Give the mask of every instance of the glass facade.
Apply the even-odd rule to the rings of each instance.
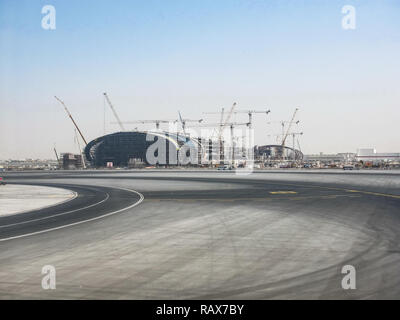
[[[149,163],[146,158],[146,152],[149,146],[160,139],[162,139],[161,143],[165,143],[166,146],[165,151],[166,164],[169,164],[169,154],[170,150],[177,150],[176,145],[176,140],[167,133],[152,133],[131,131],[133,132],[118,132],[100,137],[88,143],[85,149],[85,155],[87,160],[94,167],[106,167],[108,163],[112,163],[114,167],[126,167],[131,159],[139,160],[148,165]]]

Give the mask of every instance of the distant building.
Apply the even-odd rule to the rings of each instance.
[[[325,154],[321,152],[318,154],[314,154],[304,155],[304,161],[307,162],[318,162],[316,161],[323,163],[333,163],[338,162],[336,163],[345,162],[351,162],[355,160],[356,153],[345,153],[329,154]]]
[[[271,160],[303,160],[303,153],[299,150],[287,146],[277,145],[263,145],[261,146],[256,146],[254,150],[255,152],[255,156],[256,160],[266,161]]]
[[[17,160],[9,159],[10,160],[6,160],[0,161],[0,171],[11,171],[16,170],[14,171],[27,170],[53,170],[57,168],[58,164],[56,160],[50,159],[45,160],[37,159],[21,159]]]
[[[65,153],[61,155],[62,159],[62,166],[64,170],[70,170],[79,169],[83,168],[83,164],[82,157],[83,156],[70,153]]]
[[[345,163],[356,162],[373,163],[392,162],[396,162],[400,161],[400,153],[377,153],[375,148],[359,148],[356,153],[346,153],[328,154],[324,154],[324,153],[304,155],[304,161],[307,162],[333,163]]]
[[[357,150],[356,159],[357,161],[370,162],[385,162],[400,161],[400,153],[377,153],[375,148],[361,148]]]

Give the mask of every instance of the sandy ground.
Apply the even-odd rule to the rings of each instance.
[[[0,216],[5,216],[13,214],[20,213],[32,210],[55,205],[62,202],[72,199],[76,196],[72,191],[58,188],[43,187],[26,185],[12,185],[8,184],[4,186],[0,186]]]

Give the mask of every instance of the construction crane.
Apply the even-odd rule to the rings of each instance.
[[[222,135],[223,127],[228,123],[229,123],[231,117],[237,104],[238,103],[234,102],[226,117],[225,121],[223,120],[224,114],[224,108],[222,108],[221,112],[205,112],[202,114],[221,114],[219,127],[218,134],[218,139],[220,140]]]
[[[223,128],[228,127],[230,127],[231,148],[231,152],[232,156],[231,160],[231,164],[234,165],[234,157],[235,153],[234,140],[234,127],[243,125],[245,126],[249,126],[249,123],[227,122],[223,122],[225,123],[218,122],[220,123],[206,123],[195,126],[189,126],[192,128],[199,127],[197,128],[206,127],[219,127],[220,131],[220,133],[218,139],[220,148],[221,162],[225,161],[224,160],[222,156],[224,154],[223,150],[223,146],[222,139]]]
[[[105,92],[104,94],[105,100],[106,100],[111,109],[113,113],[115,118],[116,118],[117,122],[119,125],[122,131],[125,131],[125,129],[122,122],[121,121],[118,115],[109,98],[107,94]]]
[[[296,115],[299,109],[300,108],[296,108],[290,121],[285,135],[283,136],[282,141],[282,147],[286,146],[285,145],[286,140],[292,125],[294,121]]]
[[[217,127],[221,128],[233,126],[245,125],[247,126],[250,124],[247,122],[240,123],[238,122],[220,123],[221,122],[217,123],[204,123],[196,126],[194,125],[187,126],[190,128],[194,128],[197,127],[201,128],[202,127]]]
[[[285,132],[284,127],[285,129],[285,124],[287,124],[291,122],[289,121],[270,121],[266,123],[269,124],[277,124],[279,123],[281,125],[282,129],[282,134],[280,135],[274,135],[281,138],[281,143],[284,136],[285,136]],[[300,121],[299,120],[295,122],[295,124],[299,124]]]
[[[267,135],[268,138],[273,137],[275,138],[277,143],[280,144],[281,144],[283,135],[281,134],[271,134]]]
[[[73,123],[75,127],[79,133],[81,137],[85,144],[86,146],[87,144],[87,142],[78,126],[77,125],[68,109],[63,101],[56,96],[55,95],[55,99],[60,102],[63,106],[67,114]]]
[[[301,152],[302,152],[299,140],[297,137],[298,150]]]
[[[228,123],[229,122],[231,118],[235,108],[237,104],[238,103],[234,102],[224,122],[224,125]]]
[[[251,110],[238,110],[233,113],[237,114],[240,113],[244,113],[248,114],[249,120],[248,119],[249,127],[251,130],[252,128],[252,115],[256,113],[269,114],[270,112],[270,110],[261,111]]]
[[[81,156],[83,168],[86,169],[86,166],[84,157],[83,152],[81,148],[79,140],[76,129],[75,130],[75,137],[78,147],[79,152]]]
[[[303,135],[303,132],[291,132],[293,133],[289,133],[292,135],[293,139],[293,158],[294,162],[296,160],[295,143],[296,136]],[[299,150],[301,153],[299,141],[297,138],[297,141],[299,146]]]
[[[127,121],[121,123],[128,124],[140,124],[155,123],[156,125],[156,129],[159,129],[161,123],[175,123],[179,121],[181,124],[183,131],[185,132],[186,123],[192,122],[196,122],[200,123],[204,120],[203,119],[195,120],[187,119],[183,119],[179,111],[178,110],[179,118],[178,120],[147,120]],[[117,122],[112,122],[110,123],[114,124]]]
[[[224,113],[224,108],[222,108],[220,122],[218,133],[218,137],[217,138],[219,142],[220,147],[220,151],[221,155],[223,154],[222,135],[224,126],[229,123],[231,117],[237,104],[238,103],[234,102],[226,117],[225,121],[223,121]],[[207,114],[214,114],[218,112],[207,112],[209,113],[204,113]],[[223,159],[222,162],[223,164]]]
[[[224,122],[223,121],[224,113],[224,108],[221,109],[220,123]]]
[[[186,136],[185,127],[186,129],[186,123],[193,122],[201,123],[204,120],[202,119],[195,120],[187,119],[182,118],[180,111],[178,111],[179,119],[179,121],[181,124],[184,136]]]
[[[223,107],[221,110],[220,123],[220,125],[218,129],[219,130],[214,130],[213,134],[213,136],[215,132],[217,132],[219,137],[221,134],[222,127],[220,126],[223,124],[224,114],[225,109]]]
[[[139,120],[135,121],[126,121],[121,123],[128,124],[141,124],[154,123],[156,124],[156,128],[159,129],[160,125],[160,123],[171,123],[171,122],[175,123],[177,121],[175,120]],[[116,124],[118,122],[111,122],[112,124]],[[136,128],[137,130],[137,127]]]
[[[289,122],[288,127],[285,134],[284,129],[284,121],[280,122],[282,123],[282,131],[283,129],[282,135],[282,139],[280,151],[280,156],[283,160],[284,155],[284,151],[286,140],[289,134],[291,128],[294,122],[294,120],[299,109],[300,108],[296,108],[294,112],[290,121]],[[295,122],[298,124],[299,122],[300,121]]]
[[[230,128],[231,146],[231,164],[233,168],[235,161],[235,151],[234,134],[234,127],[236,126],[245,125],[243,126],[248,126],[251,124],[247,123],[239,123],[235,122],[233,123],[229,123],[225,122],[224,125],[225,126],[229,126]]]
[[[279,137],[280,142],[278,143],[282,143],[283,139],[283,138],[285,135],[285,124],[287,124],[291,122],[289,121],[273,121],[271,122],[267,122],[267,124],[280,124],[282,128],[282,132],[283,133],[279,134],[272,135],[273,136],[277,137],[277,140]],[[296,125],[300,123],[300,120],[297,120],[295,123]],[[269,135],[267,136],[271,136],[271,135]]]
[[[58,154],[56,150],[56,147],[55,144],[53,149],[55,153],[58,165],[60,164],[60,160]]]

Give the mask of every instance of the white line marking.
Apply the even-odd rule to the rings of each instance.
[[[99,216],[89,219],[69,224],[53,228],[43,230],[31,233],[21,235],[7,238],[0,239],[0,242],[2,242],[15,239],[39,234],[48,232],[65,228],[96,220],[113,215],[122,211],[124,211],[134,207],[143,202],[144,198],[144,196],[140,193],[134,190],[124,188],[114,187],[110,187],[113,188],[123,190],[134,193],[136,193],[140,198],[138,201],[131,205],[125,208],[120,209],[116,211],[112,212]]]
[[[48,219],[54,217],[63,215],[74,212],[86,209],[97,205],[108,200],[110,194],[106,193],[106,197],[102,200],[98,202],[88,206],[61,213],[53,215],[40,218],[33,219],[15,223],[6,225],[1,225],[0,228],[1,228],[18,225],[20,224],[24,224],[32,222],[37,221]]]

